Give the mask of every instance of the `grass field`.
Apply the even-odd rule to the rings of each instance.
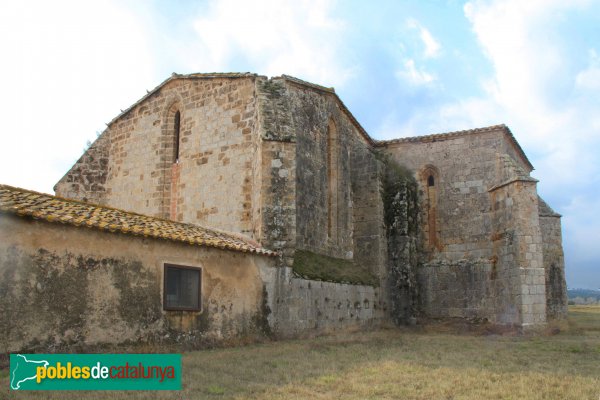
[[[455,327],[436,326],[425,329],[392,329],[291,341],[273,342],[242,347],[192,352],[183,354],[183,391],[176,392],[8,392],[8,370],[0,371],[1,397],[18,398],[80,399],[124,398],[189,399],[530,399],[600,399],[600,307],[572,306],[570,310],[568,322],[563,325],[560,333],[533,336],[495,335],[470,332],[458,333]]]

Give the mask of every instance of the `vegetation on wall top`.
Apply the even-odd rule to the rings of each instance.
[[[297,274],[306,279],[310,279],[317,280],[340,283],[359,284],[365,285],[378,286],[378,279],[362,267],[350,260],[341,259],[327,256],[315,253],[305,250],[296,250],[294,258],[293,271]]]

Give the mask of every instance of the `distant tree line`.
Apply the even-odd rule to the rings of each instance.
[[[587,305],[600,304],[600,290],[580,289],[568,289],[568,301],[569,305]]]

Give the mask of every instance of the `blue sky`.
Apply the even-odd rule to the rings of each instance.
[[[3,125],[0,135],[0,182],[51,193],[53,185],[81,155],[85,144],[103,130],[107,122],[173,73],[248,71],[270,76],[286,74],[334,88],[371,136],[380,139],[442,132],[504,123],[509,126],[535,166],[534,176],[540,180],[538,190],[553,208],[562,214],[568,285],[572,287],[600,288],[600,117],[600,1],[571,0],[439,1],[193,1],[57,1],[1,2],[0,7],[1,88],[0,109]]]

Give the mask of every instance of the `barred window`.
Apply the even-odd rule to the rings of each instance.
[[[164,287],[163,308],[166,310],[182,310],[197,311],[201,309],[201,269],[193,267],[169,264],[164,264]]]

